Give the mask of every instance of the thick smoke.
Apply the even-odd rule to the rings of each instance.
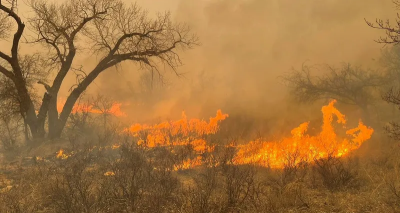
[[[167,118],[178,117],[183,109],[188,115],[206,117],[210,116],[219,108],[228,113],[259,117],[287,117],[299,107],[287,104],[287,89],[278,78],[293,68],[300,68],[303,63],[312,64],[327,63],[333,65],[347,62],[369,68],[374,68],[382,46],[374,42],[381,32],[373,30],[366,25],[364,18],[373,22],[377,17],[390,18],[387,14],[394,14],[393,2],[386,0],[381,1],[371,0],[361,1],[329,0],[325,1],[311,0],[300,1],[280,0],[185,0],[173,1],[137,1],[152,14],[156,11],[171,10],[176,21],[188,23],[200,38],[201,46],[182,54],[184,65],[177,70],[182,76],[178,77],[168,70],[163,71],[164,77],[164,87],[158,87],[157,75],[154,75],[153,90],[144,90],[151,80],[151,74],[126,63],[120,72],[111,71],[103,74],[91,90],[111,95],[120,101],[148,105],[143,108],[130,106],[126,108],[135,120],[150,119],[160,117]],[[319,111],[319,106],[314,109]]]
[[[178,78],[172,71],[161,66],[160,70],[163,75],[162,81],[157,74],[139,68],[133,64],[125,63],[117,70],[107,70],[90,86],[87,95],[101,93],[125,104],[124,108],[130,120],[139,122],[160,118],[177,118],[184,109],[190,117],[208,117],[213,115],[218,108],[227,113],[253,118],[276,120],[279,127],[296,120],[292,113],[301,115],[304,121],[306,111],[287,101],[287,89],[278,78],[294,68],[300,69],[303,63],[312,64],[328,63],[335,66],[345,61],[368,68],[375,68],[382,46],[373,41],[383,33],[369,28],[363,18],[373,21],[377,18],[392,18],[389,14],[396,14],[391,0],[360,0],[356,1],[336,0],[304,0],[300,1],[284,0],[198,0],[138,0],[137,3],[153,15],[157,12],[171,11],[174,21],[186,22],[199,37],[201,45],[181,54],[184,65],[177,70],[182,75]],[[88,72],[97,60],[95,56],[86,57],[81,55],[75,64],[84,66]],[[60,97],[67,95],[71,85],[75,83],[75,77],[72,73],[64,84]],[[319,113],[320,104],[314,108]],[[23,51],[31,50],[27,47]],[[299,123],[295,122],[293,127]]]

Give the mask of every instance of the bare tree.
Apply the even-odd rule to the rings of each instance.
[[[313,66],[308,66],[304,65],[300,71],[296,70],[283,77],[284,82],[287,83],[296,98],[301,101],[314,101],[320,99],[336,99],[343,103],[354,105],[356,105],[365,111],[369,105],[373,104],[379,96],[378,89],[387,83],[387,78],[386,78],[378,73],[370,70],[364,70],[358,67],[351,66],[350,64],[345,64],[339,68],[332,67],[327,65],[322,67],[322,69],[317,69],[317,73],[324,73],[321,75],[311,75],[312,70],[319,67]]]
[[[396,105],[400,110],[400,91],[398,90],[391,89],[383,96],[383,100],[384,100],[387,102]],[[393,138],[397,140],[400,139],[400,124],[396,122],[392,121],[387,125],[385,127],[386,132]]]
[[[383,49],[381,53],[381,57],[379,59],[380,64],[384,69],[384,73],[390,81],[388,85],[387,86],[387,90],[389,90],[393,88],[394,87],[399,87],[400,85],[400,46],[395,45]]]
[[[0,17],[0,39],[4,39],[9,36],[8,35],[8,34],[12,25],[11,24],[7,18],[8,17],[4,14],[1,14]]]
[[[44,63],[40,54],[34,54],[28,55],[20,56],[20,63],[22,70],[22,76],[24,80],[29,93],[35,106],[39,105],[40,100],[36,90],[34,86],[37,82],[46,82],[47,72],[43,67],[46,67],[45,63]],[[7,117],[6,121],[7,120],[11,120],[18,121],[21,119],[25,119],[23,110],[21,112],[21,105],[22,101],[18,94],[13,81],[2,74],[0,77],[0,107],[1,105],[0,113],[3,118]],[[26,139],[29,139],[29,134],[28,127],[24,125]],[[22,122],[25,124],[27,122]]]
[[[380,39],[374,40],[378,43],[385,44],[395,44],[395,45],[400,43],[400,14],[397,14],[397,17],[395,21],[396,23],[394,24],[389,21],[391,20],[384,20],[376,18],[375,23],[365,20],[368,25],[369,26],[376,29],[382,30],[386,32],[386,36],[382,37],[378,38]],[[396,9],[400,9],[400,0],[393,0],[394,5],[395,3]]]
[[[31,0],[29,5],[35,14],[27,20],[31,29],[36,38],[30,43],[42,45],[48,49],[47,58],[51,65],[54,78],[50,84],[40,81],[39,83],[45,86],[46,91],[36,114],[34,102],[24,77],[21,65],[21,58],[18,53],[25,25],[18,13],[14,9],[15,0],[7,3],[0,1],[0,15],[7,14],[17,27],[12,40],[11,54],[7,54],[0,49],[0,58],[10,66],[0,66],[0,72],[14,83],[20,102],[20,109],[34,137],[41,137],[45,136],[44,125],[48,116],[50,138],[60,137],[61,133],[72,110],[74,105],[80,96],[97,77],[104,71],[128,61],[135,62],[142,67],[158,72],[160,64],[169,65],[176,73],[176,69],[181,63],[177,50],[195,47],[197,43],[197,37],[190,33],[190,29],[186,25],[173,23],[169,13],[159,14],[154,18],[150,18],[148,14],[137,5],[127,5],[118,0],[65,0],[60,3],[50,2],[43,0]],[[60,88],[67,74],[76,68],[73,63],[77,54],[88,55],[96,54],[99,59],[95,67],[80,76],[76,85],[71,86],[71,91],[60,114],[57,110],[57,99]]]
[[[385,21],[377,18],[374,23],[365,20],[368,25],[372,28],[385,31],[386,35],[374,41],[378,43],[386,45],[394,45],[387,51],[383,53],[383,56],[381,61],[388,72],[390,78],[395,81],[390,90],[383,96],[383,100],[384,100],[400,108],[400,91],[394,88],[399,86],[400,80],[399,64],[400,60],[399,53],[399,46],[397,46],[400,42],[400,14],[398,14],[394,24],[389,20]],[[396,139],[400,139],[400,124],[395,122],[391,122],[386,128],[387,132]],[[400,0],[392,0],[396,7],[396,9],[400,9]]]

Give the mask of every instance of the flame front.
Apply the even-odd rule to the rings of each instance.
[[[283,138],[278,141],[267,141],[257,140],[251,141],[245,144],[236,146],[230,145],[229,146],[236,148],[236,153],[232,161],[234,165],[253,164],[270,168],[283,168],[289,165],[293,166],[303,162],[311,162],[317,159],[332,157],[341,157],[360,147],[366,140],[370,139],[374,131],[372,128],[366,126],[360,120],[357,127],[346,131],[342,138],[336,134],[333,124],[334,118],[336,118],[337,123],[344,126],[346,122],[345,116],[339,110],[334,107],[336,100],[332,100],[328,105],[322,107],[323,121],[321,132],[314,136],[306,134],[309,126],[309,122],[304,122],[291,131],[291,137]],[[227,118],[229,114],[223,114],[221,110],[218,110],[216,116],[211,118],[207,121],[196,119],[192,119],[188,120],[186,115],[183,111],[181,120],[169,122],[163,122],[155,125],[135,124],[125,130],[137,139],[137,145],[145,149],[149,149],[157,147],[162,147],[191,146],[197,156],[183,160],[174,166],[174,170],[180,170],[192,168],[205,164],[205,160],[200,156],[205,153],[213,153],[215,146],[207,144],[206,136],[214,134],[218,132],[220,127],[220,122]],[[65,155],[61,149],[56,158],[66,158],[70,155]],[[115,149],[119,148],[119,145],[115,144],[107,148]],[[110,172],[104,175],[112,175]],[[170,152],[174,152],[173,148]]]
[[[288,164],[296,165],[301,162],[311,162],[316,159],[331,157],[340,157],[347,154],[352,151],[358,149],[362,144],[372,136],[373,129],[366,126],[359,120],[358,127],[345,131],[350,138],[339,139],[332,124],[335,116],[339,124],[345,125],[346,121],[345,117],[339,110],[334,107],[336,100],[332,100],[327,106],[322,106],[323,123],[321,132],[315,136],[311,136],[306,133],[310,122],[304,122],[291,131],[291,137],[285,138],[278,141],[269,141],[255,140],[243,145],[236,146],[237,152],[232,162],[237,165],[248,164],[255,164],[266,167],[273,168],[283,168]],[[216,117],[210,119],[209,123],[195,119],[188,120],[183,112],[182,119],[174,122],[165,122],[154,125],[143,125],[137,124],[130,126],[129,131],[139,140],[138,145],[150,148],[160,146],[178,146],[191,144],[194,150],[199,153],[212,152],[215,147],[209,146],[203,136],[217,133],[219,129],[219,123],[229,116],[218,110]],[[192,168],[197,166],[202,165],[202,159],[199,155],[197,158],[184,160],[181,165],[175,165],[175,170]]]
[[[350,140],[346,138],[342,139],[338,139],[332,124],[335,115],[337,118],[337,122],[344,125],[346,123],[345,116],[338,111],[334,106],[335,100],[328,105],[322,108],[323,120],[322,130],[319,135],[314,136],[310,136],[306,134],[308,128],[309,122],[302,123],[299,127],[295,128],[291,131],[292,137],[283,139],[277,142],[269,142],[257,140],[238,147],[238,152],[234,159],[234,164],[256,164],[267,167],[274,168],[283,168],[288,164],[296,165],[301,162],[311,162],[316,159],[331,157],[340,157],[347,154],[352,151],[358,149],[362,144],[372,136],[373,129],[366,126],[359,120],[358,127],[346,131],[346,134],[354,137]]]
[[[212,151],[213,147],[207,145],[206,141],[204,140],[204,136],[217,133],[219,129],[219,122],[226,119],[229,115],[221,113],[221,110],[217,110],[217,115],[209,120],[209,122],[197,119],[188,120],[186,114],[182,112],[182,119],[171,122],[165,122],[154,125],[148,125],[134,124],[127,130],[139,139],[138,144],[145,147],[151,148],[159,146],[173,146],[192,145],[194,150],[201,153]]]

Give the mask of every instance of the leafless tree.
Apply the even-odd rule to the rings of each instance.
[[[11,24],[7,18],[8,17],[4,14],[1,14],[0,17],[0,39],[4,39],[9,36],[8,35],[8,34],[12,25]]]
[[[397,46],[400,42],[400,14],[398,14],[394,24],[389,20],[385,21],[377,18],[374,23],[365,20],[368,25],[372,28],[385,31],[386,36],[380,38],[374,41],[378,43],[386,45],[395,45],[389,49],[389,51],[384,52],[383,57],[383,64],[388,70],[391,78],[396,80],[400,80],[399,76],[399,66],[398,68],[400,58],[398,53],[399,47]],[[400,91],[396,91],[395,87],[392,87],[383,97],[384,100],[399,107],[400,107]],[[386,126],[387,132],[396,139],[400,139],[400,124],[393,122]],[[400,9],[400,0],[392,0],[396,7],[396,9]],[[399,82],[395,82],[394,86],[399,86]]]
[[[300,101],[314,101],[320,99],[329,99],[333,98],[343,103],[354,105],[356,105],[362,109],[366,110],[369,105],[373,104],[379,95],[377,92],[380,87],[386,84],[387,78],[374,71],[361,69],[361,68],[352,66],[349,64],[345,64],[339,68],[337,68],[327,65],[321,67],[317,66],[311,66],[303,65],[302,70],[296,70],[283,77],[284,82],[290,87],[293,95]],[[321,75],[312,75],[312,72],[315,68],[317,73]]]
[[[377,29],[382,30],[386,32],[386,36],[382,37],[378,38],[380,39],[374,40],[378,43],[385,44],[393,44],[395,45],[400,43],[400,14],[397,14],[397,17],[395,21],[396,23],[394,24],[389,21],[391,20],[384,20],[376,18],[375,23],[373,23],[365,19],[366,23],[371,27]],[[395,3],[396,9],[400,9],[400,0],[393,0],[394,5]]]
[[[384,100],[387,102],[396,105],[400,110],[400,91],[392,88],[383,96],[383,100]],[[385,128],[386,132],[393,138],[397,140],[398,139],[400,139],[400,124],[394,121],[393,121],[386,125]]]
[[[104,71],[128,61],[135,62],[144,68],[159,72],[160,65],[165,65],[172,68],[176,73],[176,69],[181,63],[177,49],[185,49],[194,47],[197,43],[197,38],[186,25],[172,22],[169,13],[159,14],[153,19],[148,14],[136,4],[127,5],[118,0],[66,0],[61,2],[50,2],[43,0],[31,0],[28,5],[33,11],[33,16],[28,19],[28,25],[35,37],[31,43],[35,45],[41,45],[48,49],[46,61],[50,63],[53,79],[49,84],[43,81],[38,82],[47,89],[39,106],[35,108],[34,99],[28,89],[27,82],[23,75],[24,71],[19,53],[21,40],[25,30],[25,25],[15,8],[15,1],[0,1],[0,16],[7,15],[7,19],[13,22],[16,27],[12,41],[12,47],[9,55],[0,48],[0,57],[7,65],[0,65],[0,73],[10,79],[15,86],[20,103],[19,107],[29,127],[33,137],[40,138],[45,136],[44,125],[48,117],[49,134],[50,138],[60,137],[62,131],[75,103],[80,96],[97,77]],[[88,71],[80,69],[83,73],[78,80],[77,84],[73,87],[60,114],[57,110],[57,99],[60,88],[67,74],[75,69],[74,60],[78,54],[83,55],[96,55],[99,60],[94,68]]]
[[[381,55],[379,59],[380,64],[384,69],[385,75],[389,76],[387,77],[392,81],[388,86],[390,90],[390,87],[396,87],[400,86],[400,46],[394,45],[396,46],[391,46],[383,49]]]
[[[13,81],[2,74],[0,77],[1,86],[0,84],[0,103],[1,109],[0,116],[8,121],[7,124],[14,121],[18,123],[20,119],[25,119],[23,110],[21,112],[21,100],[16,89]],[[47,74],[45,69],[43,69],[44,64],[42,58],[40,54],[33,54],[31,55],[25,55],[20,57],[20,64],[23,70],[22,75],[29,93],[35,106],[39,105],[39,98],[37,95],[34,85],[37,82],[45,82],[46,80]],[[26,139],[28,139],[28,127],[24,125]],[[24,124],[27,122],[23,122]]]

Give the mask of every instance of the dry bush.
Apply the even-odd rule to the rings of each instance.
[[[46,176],[42,173],[40,168],[33,168],[35,169],[24,170],[20,169],[15,172],[13,179],[8,181],[7,187],[3,188],[0,192],[0,212],[14,212],[18,213],[33,212],[39,212],[41,211],[46,212],[44,197],[41,190],[46,181]]]
[[[174,209],[175,206],[180,205],[178,200],[176,198],[179,187],[179,183],[177,178],[173,176],[171,171],[163,167],[155,167],[145,154],[145,152],[138,151],[135,147],[124,145],[121,149],[119,160],[111,164],[111,171],[115,174],[108,177],[108,184],[111,191],[110,207],[114,208],[110,211],[115,212],[164,212],[170,209]]]
[[[393,149],[380,154],[376,156],[372,162],[374,172],[370,175],[376,176],[376,183],[379,183],[377,189],[379,193],[383,195],[384,202],[390,207],[393,212],[399,212],[400,210],[399,205],[400,207],[400,171],[399,173],[400,166],[399,153],[397,149]]]
[[[49,167],[48,168],[48,181],[44,188],[48,204],[55,212],[100,212],[105,211],[108,207],[106,203],[108,196],[107,188],[103,187],[102,188],[104,179],[102,172],[94,168],[94,164],[96,160],[97,156],[87,150],[84,150],[65,160],[59,160]]]
[[[218,174],[218,170],[214,166],[210,168],[205,168],[204,172],[197,174],[193,177],[193,181],[183,190],[183,195],[188,199],[187,206],[184,207],[187,212],[200,213],[217,212],[221,212],[222,203],[223,201],[220,193],[218,189],[219,183]]]
[[[359,187],[361,182],[360,181],[358,173],[359,165],[357,159],[353,158],[354,157],[339,158],[329,155],[329,158],[315,159],[314,162],[313,171],[322,181],[323,186],[324,186],[331,191],[342,190],[350,187],[351,188]]]
[[[225,198],[224,211],[235,211],[239,209],[243,208],[243,206],[247,206],[246,203],[249,199],[249,195],[253,186],[255,179],[255,167],[248,165],[242,166],[228,165],[224,165],[221,167],[222,173],[222,177],[224,193]]]
[[[398,212],[400,209],[398,206],[400,205],[400,181],[398,168],[397,167],[393,173],[391,173],[387,174],[384,178],[385,183],[385,187],[388,193],[387,194],[385,202],[390,206],[392,207],[395,212]]]
[[[285,212],[289,210],[301,210],[310,209],[310,201],[307,189],[307,185],[302,182],[292,182],[282,187],[278,187],[275,185],[270,183],[265,186],[262,191],[263,202],[261,199],[258,209],[261,209],[265,212]]]
[[[23,121],[21,118],[10,115],[1,115],[1,112],[0,114],[0,138],[1,148],[5,151],[16,151],[23,145],[25,141],[23,137],[24,134]]]
[[[308,164],[305,160],[300,158],[300,153],[298,151],[291,153],[287,153],[284,162],[284,166],[282,170],[278,170],[278,179],[275,179],[275,182],[282,187],[283,187],[288,184],[294,182],[303,182],[306,175],[307,175],[308,169]]]
[[[267,179],[258,186],[257,206],[254,207],[260,212],[264,211],[269,212],[284,212],[289,209],[310,209],[310,204],[306,188],[309,186],[306,182],[306,178],[309,173],[309,166],[304,160],[300,158],[298,151],[293,153],[287,153],[284,163],[284,168],[280,169],[273,169],[275,170],[268,169],[264,176]]]
[[[67,138],[73,150],[77,149],[82,148],[81,145],[88,142],[88,140],[92,139],[95,131],[93,118],[90,113],[86,111],[81,111],[83,112],[78,112],[70,115],[69,119],[64,131],[64,137]]]

